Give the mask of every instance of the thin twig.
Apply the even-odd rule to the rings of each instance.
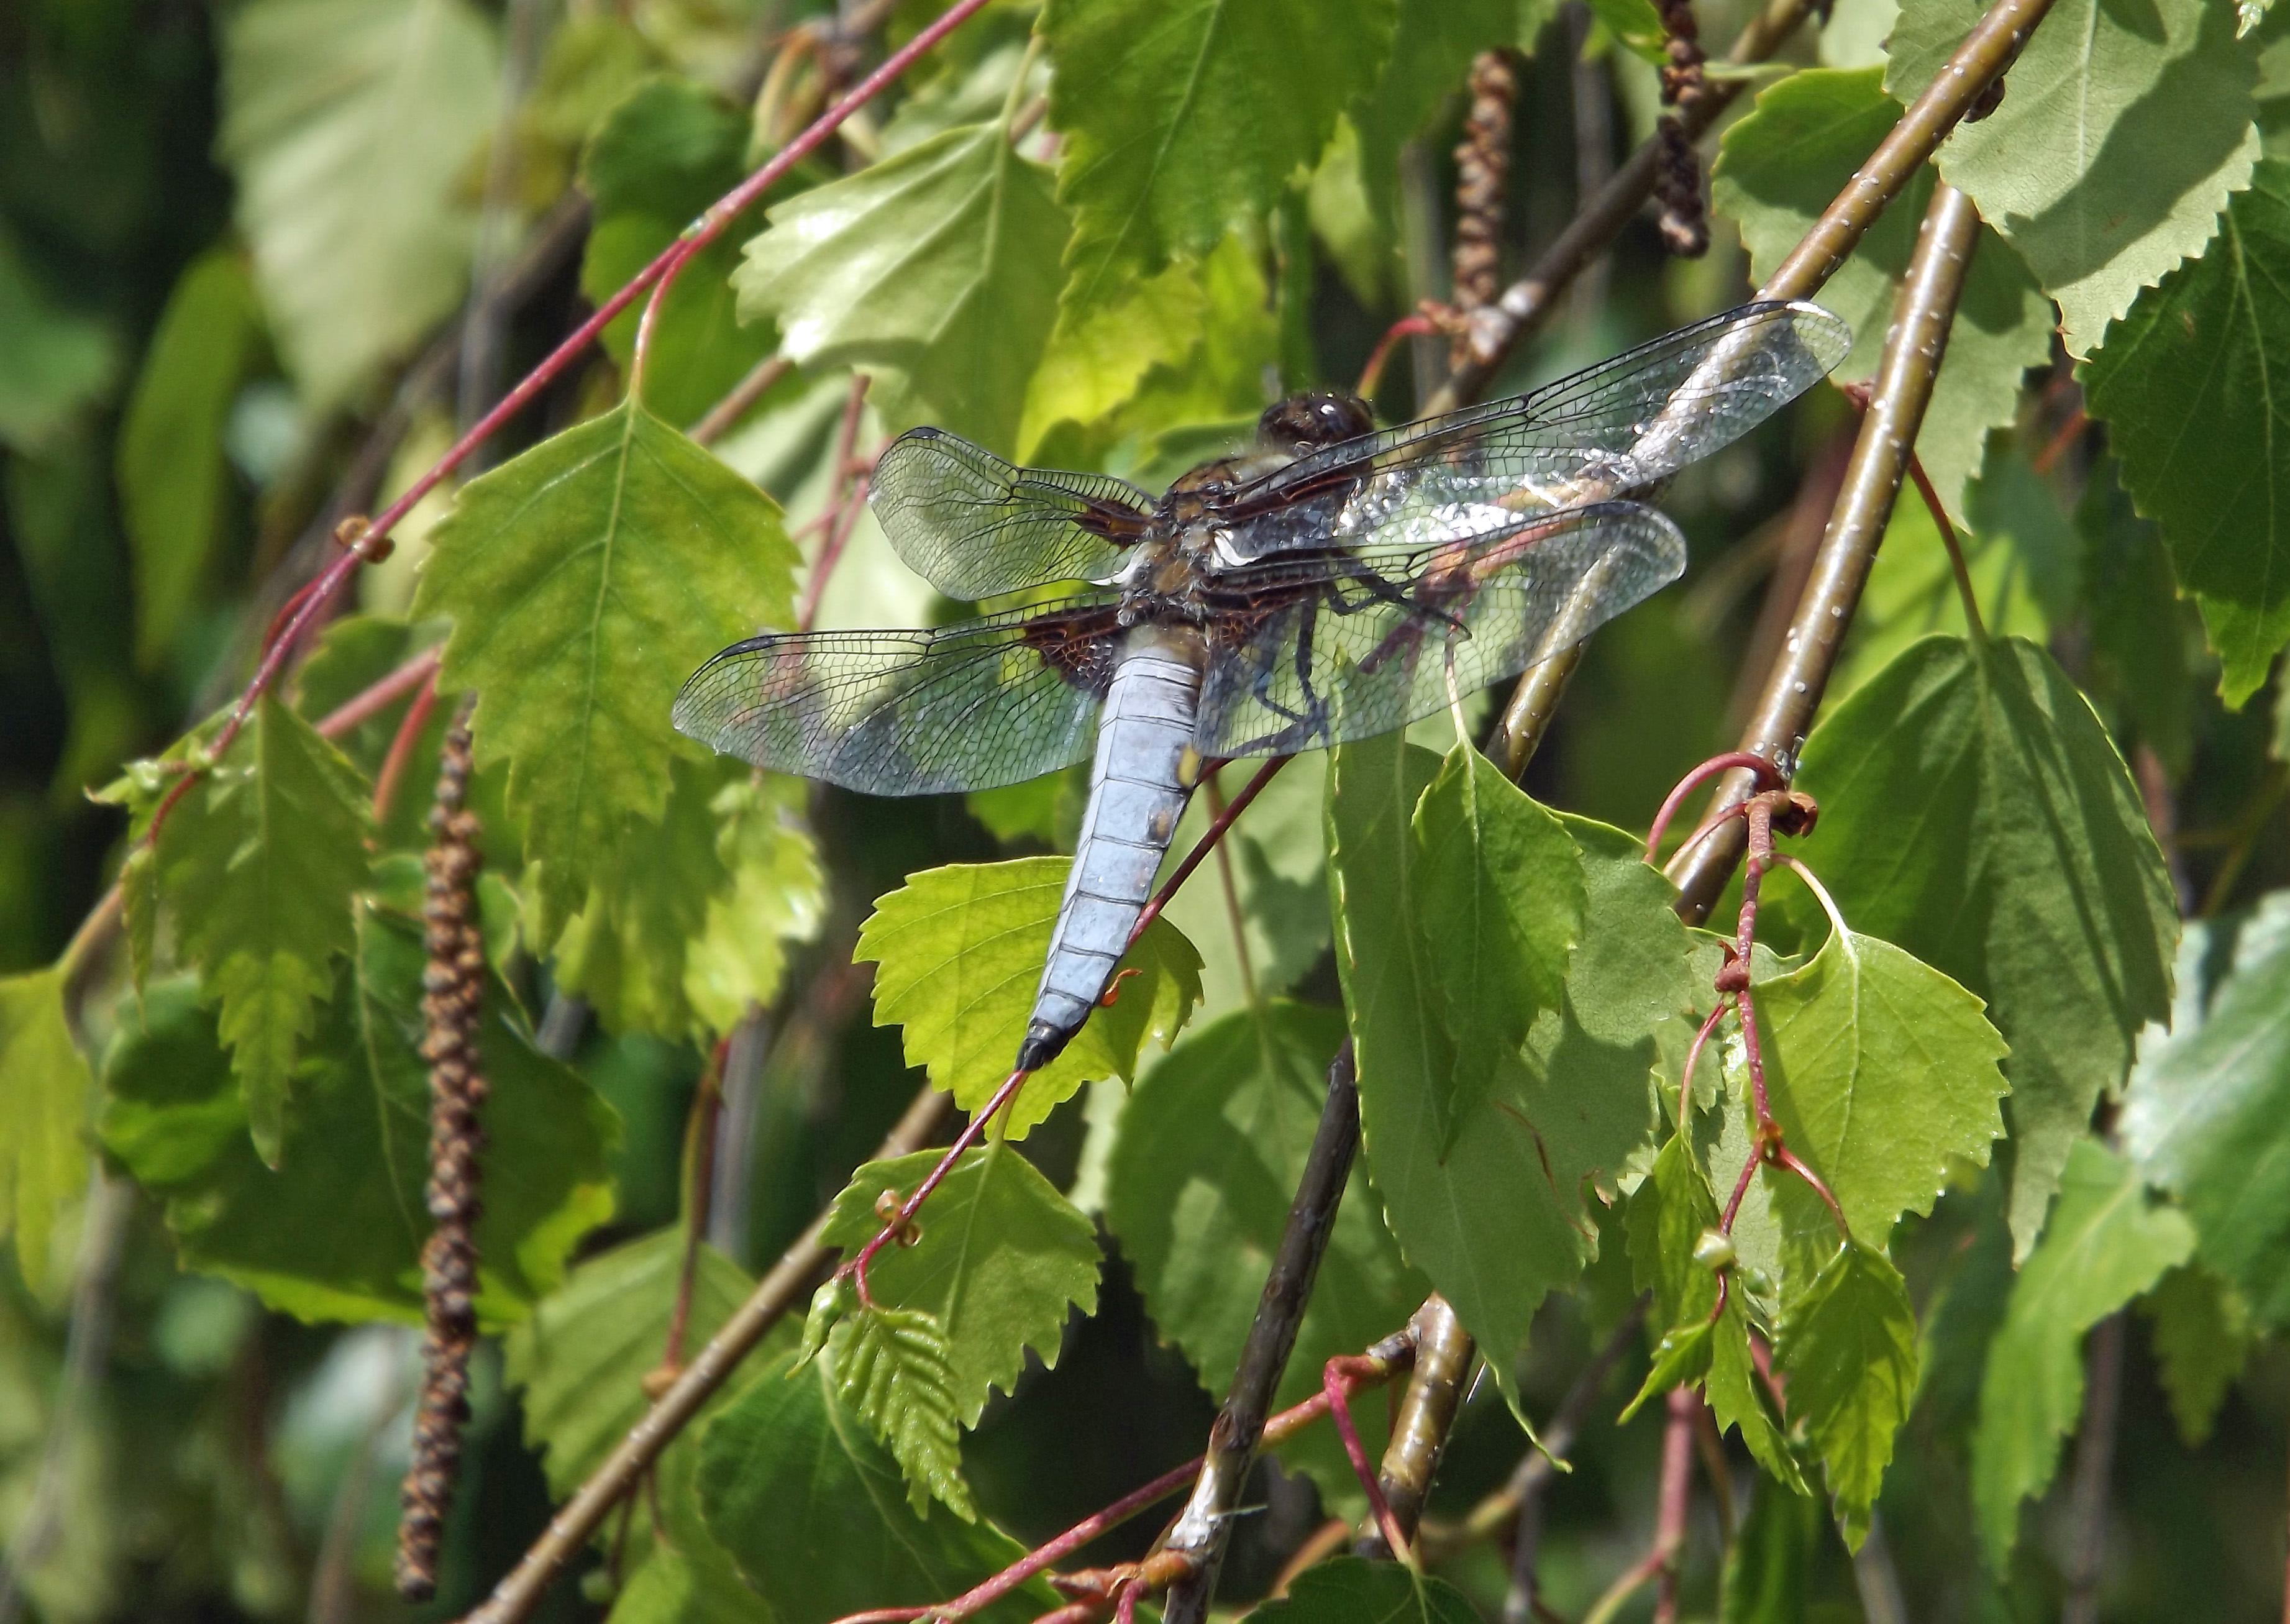
[[[1618,1577],[1583,1618],[1583,1624],[1609,1624],[1632,1594],[1650,1581],[1661,1580],[1661,1594],[1654,1618],[1664,1622],[1675,1614],[1675,1576],[1686,1531],[1693,1452],[1693,1409],[1702,1402],[1692,1388],[1677,1388],[1669,1394],[1655,1535],[1645,1556]]]
[[[2099,1322],[2087,1339],[2086,1390],[2070,1493],[2070,1530],[2061,1624],[2096,1624],[2103,1569],[2110,1485],[2119,1412],[2125,1347],[2126,1311],[2119,1310]]]
[[[757,363],[749,372],[687,430],[687,436],[702,446],[710,445],[736,424],[794,365],[783,353],[775,352]]]
[[[575,361],[613,320],[647,291],[674,276],[797,164],[824,142],[846,118],[901,76],[909,67],[987,4],[987,0],[959,0],[917,35],[772,159],[713,204],[651,262],[609,298],[401,494],[368,528],[374,542],[385,541],[406,514]],[[366,549],[348,550],[322,572],[274,637],[212,748],[216,759],[226,752],[260,698],[276,678],[301,635],[334,592],[365,562]],[[155,809],[146,838],[156,842],[159,828],[198,774],[186,774]]]
[[[1418,1352],[1378,1475],[1381,1494],[1390,1508],[1389,1517],[1362,1532],[1354,1554],[1374,1561],[1405,1556],[1421,1515],[1476,1357],[1476,1345],[1450,1305],[1436,1293],[1425,1300],[1410,1321]]]
[[[1211,1431],[1204,1466],[1189,1502],[1169,1534],[1166,1548],[1193,1559],[1193,1572],[1166,1593],[1164,1624],[1202,1624],[1245,1483],[1263,1432],[1270,1399],[1285,1369],[1359,1143],[1359,1116],[1353,1045],[1347,1038],[1330,1068],[1325,1107],[1232,1383]]]
[[[1501,1612],[1502,1624],[1533,1624],[1539,1608],[1538,1562],[1546,1492],[1558,1476],[1556,1462],[1568,1453],[1613,1367],[1641,1331],[1651,1307],[1651,1293],[1643,1293],[1577,1376],[1541,1433],[1543,1448],[1529,1450],[1500,1495],[1509,1505],[1497,1505],[1491,1524],[1509,1510],[1515,1512],[1516,1532],[1511,1560],[1511,1581]],[[1476,1510],[1470,1521],[1476,1525],[1480,1519]]]
[[[1977,211],[1966,196],[1943,182],[1936,184],[1896,306],[1894,322],[1837,505],[1782,652],[1771,671],[1740,747],[1790,773],[1842,649],[1847,629],[1890,516],[1946,345],[1979,224]],[[1707,840],[1672,859],[1667,872],[1681,892],[1680,913],[1697,924],[1715,903],[1745,848],[1746,828],[1730,822]],[[1713,806],[1738,804],[1752,794],[1753,775],[1736,770],[1721,780]],[[2038,15],[2050,0],[2002,0],[1973,37],[1984,37],[1997,16],[2032,5]]]
[[[530,1615],[558,1572],[594,1534],[606,1516],[712,1396],[756,1344],[796,1305],[832,1260],[835,1251],[822,1241],[828,1214],[821,1213],[679,1376],[585,1482],[484,1604],[468,1615],[465,1624],[514,1624]],[[890,1161],[928,1144],[953,1108],[950,1097],[925,1084],[871,1159]]]
[[[115,1289],[136,1194],[132,1181],[109,1179],[99,1165],[91,1174],[61,1373],[49,1412],[46,1435],[28,1502],[0,1564],[0,1624],[15,1624],[23,1612],[25,1578],[45,1559],[62,1529],[68,1471],[86,1412],[108,1360],[116,1305]]]

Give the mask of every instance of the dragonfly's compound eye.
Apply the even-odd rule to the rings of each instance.
[[[1370,432],[1373,422],[1367,405],[1352,396],[1331,392],[1315,392],[1293,396],[1267,409],[1259,422],[1260,441],[1269,448],[1297,452],[1337,444]]]

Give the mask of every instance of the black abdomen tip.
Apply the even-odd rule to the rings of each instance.
[[[1054,1060],[1070,1041],[1075,1033],[1075,1028],[1061,1028],[1046,1020],[1038,1018],[1030,1021],[1017,1057],[1016,1069],[1026,1072],[1038,1071]]]

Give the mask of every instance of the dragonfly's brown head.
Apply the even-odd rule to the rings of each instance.
[[[1292,396],[1268,408],[1260,419],[1258,432],[1261,445],[1266,450],[1298,454],[1371,433],[1374,424],[1367,404],[1355,396],[1339,392],[1307,392]]]

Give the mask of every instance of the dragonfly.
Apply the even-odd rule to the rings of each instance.
[[[995,788],[1093,759],[1090,796],[1016,1069],[1036,1071],[1061,1052],[1107,991],[1191,793],[1211,764],[1325,748],[1404,727],[1565,649],[1683,572],[1686,543],[1673,521],[1641,501],[1685,465],[1730,444],[1822,378],[1851,348],[1847,324],[1812,303],[1766,300],[1704,320],[1527,394],[1378,431],[1364,402],[1342,393],[1299,393],[1264,411],[1253,448],[1192,468],[1157,498],[1116,476],[1021,467],[935,428],[907,431],[878,460],[869,500],[898,556],[949,598],[974,601],[1074,584],[1071,593],[934,629],[767,632],[722,651],[690,678],[673,706],[674,724],[687,735],[759,766],[887,796]]]

